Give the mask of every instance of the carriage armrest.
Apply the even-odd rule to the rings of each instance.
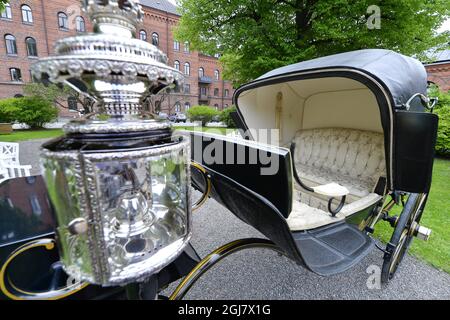
[[[331,198],[342,197],[348,195],[350,192],[347,188],[336,183],[330,183],[328,184],[315,187],[312,187],[315,193],[323,195]]]

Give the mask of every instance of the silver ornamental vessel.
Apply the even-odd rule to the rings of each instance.
[[[183,85],[183,74],[167,65],[167,56],[152,44],[136,39],[136,28],[143,18],[143,11],[137,0],[84,0],[82,4],[83,9],[92,21],[95,33],[61,39],[56,44],[55,55],[41,59],[32,68],[33,75],[40,80],[66,84],[94,100],[94,112],[78,120],[73,121],[64,126],[64,136],[43,145],[41,153],[42,170],[58,222],[57,235],[62,261],[67,273],[77,279],[104,286],[121,285],[144,280],[171,262],[183,251],[191,236],[190,173],[190,143],[188,137],[173,135],[170,123],[153,119],[142,107],[144,99],[169,86]]]

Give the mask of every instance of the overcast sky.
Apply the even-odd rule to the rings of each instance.
[[[450,31],[450,19],[448,19],[439,30],[439,32],[442,32],[448,30],[446,31]],[[173,3],[174,4],[176,4],[176,0],[167,0]]]

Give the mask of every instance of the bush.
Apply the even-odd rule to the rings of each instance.
[[[236,125],[231,116],[231,113],[236,112],[236,110],[237,110],[235,106],[233,106],[223,110],[220,115],[220,121],[226,124],[228,128],[236,128]]]
[[[6,99],[0,100],[0,123],[10,123],[14,122],[17,115],[20,109],[16,106],[16,98],[9,98],[11,99]]]
[[[436,97],[440,100],[433,111],[439,116],[439,121],[438,134],[436,146],[436,154],[440,156],[450,157],[450,92],[445,93],[441,91],[436,87],[432,86],[429,91],[429,97]]]
[[[434,111],[439,117],[439,124],[437,140],[436,147],[436,154],[442,156],[446,157],[450,157],[450,106],[446,107],[442,107],[438,108]]]
[[[215,110],[215,109],[208,106],[194,106],[187,111],[189,117],[191,121],[201,121],[203,126],[204,126],[209,122],[211,122],[214,117],[220,114],[219,113],[219,112]]]
[[[6,122],[12,122],[16,121],[28,125],[31,129],[42,128],[44,124],[53,120],[58,116],[58,111],[56,107],[54,107],[50,101],[37,97],[23,97],[21,98],[14,98],[2,100],[0,102],[0,117]]]

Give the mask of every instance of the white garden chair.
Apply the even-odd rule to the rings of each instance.
[[[19,158],[19,144],[15,143],[10,143],[0,142],[0,183],[6,180],[19,177],[24,177],[31,176],[32,165],[20,165]]]
[[[0,142],[0,161],[3,161],[9,164],[16,165],[20,165],[19,160],[19,144],[17,143],[12,143]]]

